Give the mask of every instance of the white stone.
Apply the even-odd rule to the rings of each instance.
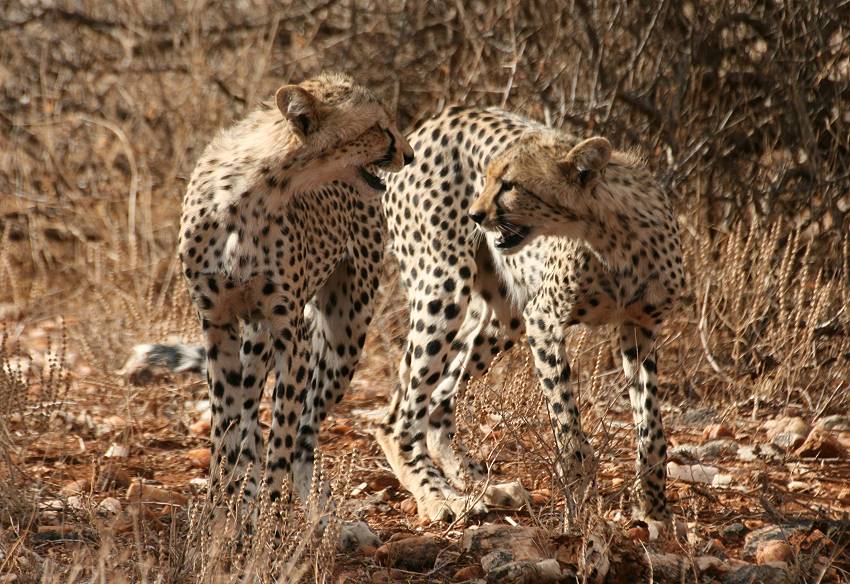
[[[689,465],[680,465],[674,462],[667,463],[667,474],[669,479],[679,480],[690,483],[694,483],[711,484],[714,477],[720,471],[717,467],[699,464]]]
[[[727,486],[731,485],[734,479],[733,475],[729,474],[721,473],[717,473],[713,478],[711,484],[715,487],[720,487]]]
[[[125,445],[121,445],[116,443],[112,443],[104,455],[107,458],[126,458],[129,454],[129,449]]]

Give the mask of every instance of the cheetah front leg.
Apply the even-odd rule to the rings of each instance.
[[[528,340],[541,387],[547,402],[556,442],[558,471],[565,486],[572,495],[567,502],[570,522],[577,517],[577,511],[587,499],[594,480],[596,463],[592,449],[581,427],[580,415],[575,398],[570,366],[566,352],[564,330],[555,321],[561,316],[555,313],[555,304],[546,294],[540,294],[526,307],[525,318],[528,329]],[[568,306],[558,306],[562,314],[570,311]]]
[[[620,341],[623,369],[629,385],[629,392],[635,425],[637,445],[637,476],[634,489],[635,499],[638,503],[638,512],[641,519],[668,523],[671,517],[665,495],[667,447],[657,395],[656,357],[653,348],[655,337],[654,331],[631,325],[623,325],[620,329]]]

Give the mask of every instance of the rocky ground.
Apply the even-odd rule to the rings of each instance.
[[[578,531],[563,533],[564,499],[543,463],[535,463],[534,442],[511,435],[495,417],[477,430],[484,452],[489,444],[498,445],[498,455],[491,458],[495,480],[519,479],[530,494],[530,509],[492,511],[489,516],[451,525],[429,524],[417,518],[415,502],[398,485],[369,432],[385,404],[392,377],[393,359],[374,356],[355,380],[352,390],[324,427],[323,445],[328,469],[351,464],[343,513],[368,521],[384,545],[337,554],[333,582],[569,582],[575,580],[597,582],[842,582],[850,580],[850,520],[850,415],[804,416],[800,407],[743,401],[735,404],[690,403],[682,400],[667,401],[665,413],[670,444],[668,492],[676,512],[675,532],[665,534],[626,519],[623,500],[631,465],[628,407],[622,398],[604,412],[604,433],[594,433],[594,443],[610,442],[600,456],[598,508]],[[202,493],[207,477],[209,413],[203,382],[192,377],[158,378],[143,385],[127,385],[119,375],[96,373],[82,353],[67,351],[68,391],[34,440],[12,449],[12,468],[25,479],[20,498],[27,509],[3,530],[0,583],[17,582],[28,566],[65,565],[81,547],[102,545],[105,531],[120,545],[132,546],[142,531],[154,539],[174,530],[189,501]],[[57,334],[57,322],[24,333],[20,340],[31,359],[19,362],[24,367],[50,369],[50,339]],[[31,412],[11,416],[12,436],[21,434]],[[599,415],[592,403],[588,416]],[[268,420],[268,403],[260,418]]]

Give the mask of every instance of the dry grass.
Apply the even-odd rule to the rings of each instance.
[[[104,493],[122,494],[105,453],[110,444],[128,448],[127,473],[194,495],[181,453],[206,442],[189,434],[193,400],[205,399],[205,387],[198,380],[172,379],[146,388],[129,387],[116,372],[133,344],[177,335],[196,339],[196,326],[173,255],[180,202],[194,160],[216,129],[238,118],[284,81],[302,79],[323,69],[346,70],[384,95],[408,129],[449,102],[503,105],[584,134],[602,132],[624,147],[640,147],[673,193],[684,231],[691,291],[689,306],[665,328],[660,371],[666,402],[677,410],[711,407],[730,420],[790,413],[811,419],[850,411],[850,244],[846,235],[850,222],[850,119],[846,105],[850,84],[850,5],[824,1],[793,4],[738,0],[722,3],[548,1],[482,2],[327,1],[89,2],[34,0],[0,7],[0,317],[4,324],[0,355],[0,576],[15,575],[19,582],[219,582],[236,576],[304,571],[305,578],[328,582],[341,569],[327,540],[313,541],[309,523],[293,517],[278,550],[262,531],[236,548],[233,527],[215,542],[204,531],[201,507],[125,503],[117,518],[99,509]],[[549,495],[530,518],[554,529],[563,524],[565,491],[553,481],[553,450],[539,393],[519,351],[502,358],[502,372],[476,383],[463,400],[460,441],[476,446],[500,475],[522,477],[528,487]],[[601,456],[600,493],[585,521],[625,508],[623,479],[633,456],[616,359],[605,334],[582,330],[572,339],[587,427]],[[389,264],[378,318],[352,403],[381,401],[394,376],[405,320],[404,303]],[[328,438],[327,474],[334,481],[360,483],[379,472],[380,457],[369,439],[353,430]],[[729,501],[678,490],[678,512],[702,522],[728,520]],[[782,500],[766,487],[761,493],[783,514],[837,517],[835,499]],[[826,481],[850,478],[845,462],[810,471]],[[62,486],[86,478],[91,486],[70,505]],[[404,528],[397,519],[375,516],[383,536]],[[369,455],[348,470],[345,454],[354,444]],[[777,485],[786,469],[765,469]],[[44,511],[57,498],[64,501],[60,511]]]

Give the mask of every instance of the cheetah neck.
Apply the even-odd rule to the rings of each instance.
[[[604,264],[610,268],[617,271],[629,268],[632,264],[631,251],[632,241],[636,242],[636,236],[631,227],[632,220],[635,210],[628,199],[621,196],[617,196],[602,185],[598,185],[583,205],[561,210],[561,220],[552,228],[551,234],[577,240],[594,254]]]

